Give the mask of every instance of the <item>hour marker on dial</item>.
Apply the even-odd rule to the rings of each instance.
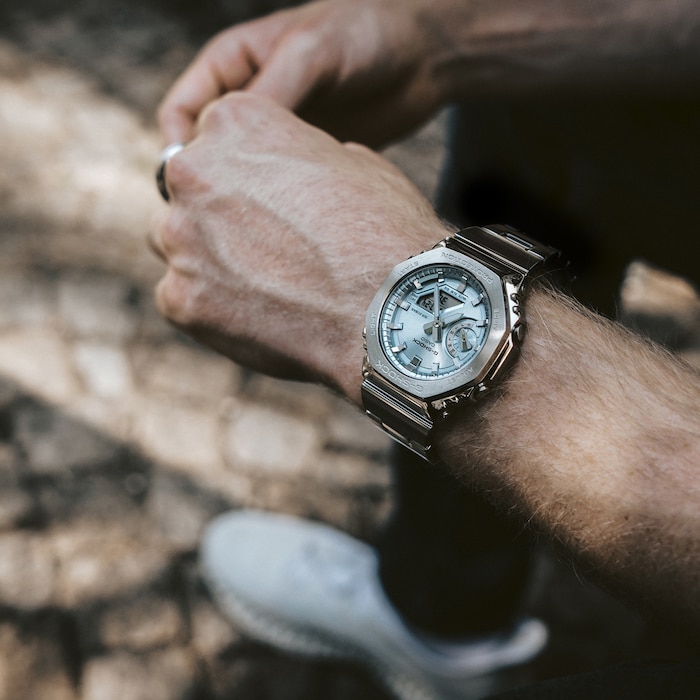
[[[391,347],[391,351],[396,354],[397,354],[401,352],[406,349],[407,346],[405,342],[400,345]]]

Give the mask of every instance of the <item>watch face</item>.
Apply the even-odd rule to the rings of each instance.
[[[446,396],[481,381],[490,368],[508,334],[510,327],[510,313],[500,275],[485,265],[457,251],[442,246],[409,259],[395,267],[377,293],[368,310],[366,322],[366,346],[369,365],[386,380],[413,395],[423,398]]]
[[[440,379],[456,373],[471,363],[483,348],[489,333],[492,316],[491,305],[484,286],[471,272],[453,265],[438,264],[417,268],[398,282],[390,292],[382,309],[379,320],[379,337],[384,354],[394,367],[404,374],[417,379]]]

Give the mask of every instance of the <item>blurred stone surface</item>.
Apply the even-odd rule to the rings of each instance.
[[[179,606],[173,601],[161,596],[150,594],[119,602],[102,615],[99,626],[99,639],[105,647],[139,652],[167,646],[178,642],[182,643],[185,637],[184,620]]]
[[[96,657],[87,663],[82,684],[81,700],[169,700],[192,697],[192,689],[196,682],[196,670],[194,659],[183,649],[174,648],[150,653],[133,654],[125,652],[118,652],[102,657]]]
[[[141,391],[149,395],[162,395],[170,400],[174,398],[191,403],[215,405],[237,391],[240,385],[240,369],[227,359],[203,348],[179,343],[170,343],[165,345],[140,345],[135,348],[133,354],[136,377]]]
[[[97,397],[109,400],[116,400],[126,397],[130,392],[133,383],[129,363],[124,349],[118,346],[97,342],[82,342],[75,345],[73,357],[79,375],[85,384],[87,391]]]
[[[196,550],[204,528],[211,518],[216,506],[216,499],[205,500],[201,494],[190,493],[182,482],[166,472],[160,472],[152,478],[145,508],[150,520],[163,538],[174,548],[185,550]]]
[[[4,300],[0,308],[0,329],[11,327],[27,328],[33,326],[41,326],[50,323],[55,313],[55,305],[53,284],[45,279],[44,276],[21,270],[6,270],[0,277],[0,299]]]
[[[14,528],[29,517],[34,508],[34,502],[30,494],[25,489],[21,487],[16,477],[6,477],[0,476],[0,531]],[[0,455],[0,464],[3,458]],[[2,471],[2,467],[0,467],[0,474]]]
[[[36,329],[14,330],[4,333],[0,337],[0,374],[11,378],[33,393],[49,401],[66,404],[79,393],[77,381],[71,371],[67,355],[67,348],[61,336],[50,327],[41,327]]]
[[[700,367],[700,292],[689,281],[640,261],[635,261],[628,266],[621,290],[621,316],[625,323],[682,355],[687,361]]]
[[[60,626],[55,619],[43,620],[39,619],[32,623],[22,634],[15,625],[0,622],[0,700],[27,700],[31,699],[70,700],[78,700],[78,692],[70,675],[60,641],[61,633]]]
[[[225,446],[227,456],[231,464],[242,464],[272,472],[288,475],[303,472],[313,460],[317,458],[321,440],[320,432],[314,422],[296,415],[287,414],[269,407],[250,403],[241,405],[234,414],[227,432]]]
[[[70,274],[60,280],[58,287],[59,316],[68,334],[95,339],[108,339],[125,340],[135,335],[138,323],[138,315],[128,301],[133,288],[127,279]]]
[[[15,439],[25,458],[24,464],[29,471],[36,474],[61,474],[74,467],[97,465],[109,460],[114,455],[114,446],[100,434],[81,423],[40,405],[30,403],[17,410],[14,423]]]
[[[205,469],[219,461],[219,419],[216,413],[167,400],[144,397],[137,408],[139,418],[134,427],[136,441],[152,458],[171,464],[177,464],[185,467],[194,465]]]
[[[207,601],[199,601],[193,609],[191,618],[192,630],[192,645],[197,654],[204,659],[213,659],[239,639],[238,635],[231,624],[223,617],[218,609]]]
[[[95,519],[57,527],[45,538],[45,546],[54,554],[56,561],[55,583],[53,593],[62,606],[69,607],[128,595],[135,589],[143,586],[165,574],[170,562],[168,549],[160,539],[152,533],[145,522],[120,522],[118,518],[100,521]]]
[[[11,606],[21,609],[32,609],[48,605],[54,601],[56,593],[56,560],[48,543],[38,534],[21,531],[0,533],[0,605]]]

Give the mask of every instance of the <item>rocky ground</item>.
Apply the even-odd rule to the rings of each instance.
[[[151,291],[162,269],[144,246],[145,231],[163,206],[154,188],[153,171],[160,145],[152,117],[159,98],[205,37],[221,26],[281,3],[256,1],[180,3],[82,0],[66,6],[46,0],[9,1],[0,7],[0,463],[0,700],[120,700],[382,698],[384,692],[357,668],[292,659],[243,639],[217,612],[197,575],[196,552],[201,529],[218,513],[232,508],[257,507],[316,518],[371,541],[391,505],[385,439],[342,401],[319,388],[276,381],[251,373],[197,346],[165,324],[155,313]],[[548,675],[592,667],[636,653],[645,629],[632,614],[544,554],[531,604],[552,624],[553,645],[530,675]],[[387,152],[428,194],[433,192],[442,155],[443,121],[439,119],[410,140]]]

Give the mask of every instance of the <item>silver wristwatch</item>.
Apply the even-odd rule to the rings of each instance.
[[[496,385],[515,358],[524,332],[521,304],[527,281],[553,268],[561,267],[559,252],[533,240],[511,227],[492,225],[465,229],[395,267],[377,293],[367,312],[365,334],[366,353],[361,392],[365,410],[389,435],[426,459],[430,459],[434,426],[460,406],[476,400]]]

